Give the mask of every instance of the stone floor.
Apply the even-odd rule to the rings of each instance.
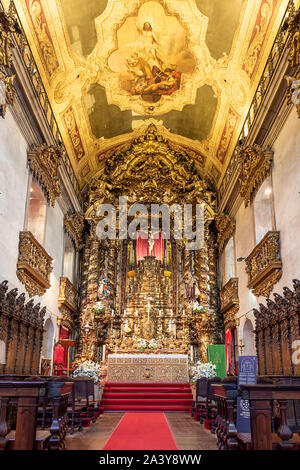
[[[188,413],[166,413],[166,417],[174,437],[179,450],[217,450],[216,441],[216,437],[202,427],[199,423],[194,421]],[[88,428],[84,429],[81,433],[75,433],[71,436],[67,436],[67,450],[101,450],[123,416],[123,413],[104,413],[97,421]]]

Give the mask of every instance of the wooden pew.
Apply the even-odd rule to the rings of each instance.
[[[211,421],[211,431],[214,435],[215,431],[216,405],[214,398],[214,391],[212,387],[212,383],[220,383],[222,378],[216,377],[212,378],[206,378],[198,379],[196,385],[196,400],[192,406],[192,413],[195,420],[199,420],[201,425],[206,421]]]
[[[297,430],[298,435],[294,434],[288,424],[287,419],[288,403],[292,400],[300,400],[300,385],[296,384],[280,385],[275,385],[260,384],[256,385],[241,385],[240,388],[243,398],[250,400],[251,434],[251,445],[252,450],[300,450],[300,422]],[[272,425],[273,405],[278,404],[280,416],[280,422],[276,434],[272,433]]]
[[[237,450],[239,446],[237,439],[236,418],[236,407],[238,392],[237,384],[231,383],[223,383],[219,384],[212,384],[212,386],[217,404],[217,416],[215,422],[215,426],[217,438],[217,445],[220,450]]]
[[[23,382],[0,382],[0,397],[1,405],[0,428],[0,450],[4,450],[10,440],[7,437],[10,431],[8,423],[8,409],[9,405],[12,401],[17,402],[18,409],[17,414],[16,428],[14,446],[14,450],[31,450],[35,448],[36,434],[36,420],[39,397],[42,390],[45,389],[45,382],[26,382],[26,386]]]
[[[71,384],[67,383],[63,383],[51,384],[47,381],[37,380],[36,376],[31,378],[20,381],[0,381],[0,397],[1,405],[0,428],[0,449],[15,450],[41,450],[46,449],[55,450],[64,449],[68,422],[67,417],[67,407]],[[47,432],[43,431],[37,429],[37,416],[38,408],[45,399],[51,408],[52,422]],[[12,405],[17,407],[16,429],[11,432],[9,428],[9,419],[8,412]]]
[[[222,384],[212,384],[217,402],[217,417],[216,421],[217,445],[220,450],[300,450],[300,422],[296,423],[297,427],[296,434],[290,427],[288,421],[288,416],[289,402],[300,399],[300,384],[276,385],[268,384],[246,385],[239,385],[222,383]],[[241,434],[237,432],[236,423],[236,417],[237,397],[239,396],[250,402],[251,434]],[[279,412],[278,423],[276,426],[276,409]]]

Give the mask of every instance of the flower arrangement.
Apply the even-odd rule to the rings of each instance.
[[[200,305],[198,301],[194,302],[193,308],[193,312],[196,313],[201,313],[199,314],[205,313],[207,309],[206,308],[206,307]]]
[[[95,363],[91,361],[86,361],[82,363],[74,370],[73,375],[73,377],[85,376],[93,379],[95,385],[100,383],[100,372],[101,368],[100,364]]]
[[[216,365],[208,362],[209,363],[203,363],[200,361],[198,361],[195,366],[191,368],[191,374],[192,382],[196,382],[198,379],[205,378],[212,378],[216,376]]]
[[[149,343],[148,346],[151,349],[156,350],[159,346],[159,345],[156,339],[154,338],[152,338]]]
[[[147,345],[147,343],[145,339],[141,338],[137,340],[137,345],[139,350],[144,351],[146,349]]]
[[[96,304],[95,306],[91,308],[91,312],[97,315],[101,315],[104,311],[103,307]]]

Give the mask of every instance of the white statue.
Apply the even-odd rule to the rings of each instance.
[[[150,234],[150,238],[148,239],[149,249],[149,256],[152,256],[152,253],[155,241],[154,243],[154,240],[152,234]]]

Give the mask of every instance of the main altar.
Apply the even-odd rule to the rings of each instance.
[[[188,360],[188,355],[176,354],[137,354],[114,354],[108,355],[107,362],[107,381],[110,383],[189,383]]]
[[[101,362],[105,372],[114,354],[120,354],[126,362],[131,353],[131,364],[138,368],[141,353],[148,355],[147,364],[151,370],[150,376],[154,376],[152,361],[161,363],[162,376],[167,377],[168,364],[175,364],[184,354],[184,364],[206,358],[207,345],[223,341],[223,320],[219,310],[217,278],[217,234],[214,226],[215,206],[214,195],[188,155],[170,146],[169,141],[157,133],[155,125],[151,124],[142,135],[132,142],[126,151],[112,155],[105,163],[104,173],[100,179],[95,178],[90,184],[85,219],[87,228],[82,247],[81,282],[80,290],[81,304],[77,340],[79,346],[75,364],[87,360]],[[130,205],[142,200],[145,207],[150,210],[152,204],[164,204],[181,206],[185,204],[202,204],[204,208],[203,233],[203,243],[201,248],[193,251],[188,248],[186,239],[175,236],[174,213],[170,215],[170,233],[166,236],[160,212],[153,227],[152,217],[141,222],[136,238],[120,237],[120,221],[121,215],[119,201],[125,195]],[[102,203],[109,203],[115,207],[116,221],[116,238],[100,239],[97,234],[97,226],[101,219],[97,212]],[[136,381],[140,374],[134,373]],[[176,380],[176,372],[171,380]],[[134,220],[128,216],[128,222]],[[121,357],[114,358],[120,362]]]

